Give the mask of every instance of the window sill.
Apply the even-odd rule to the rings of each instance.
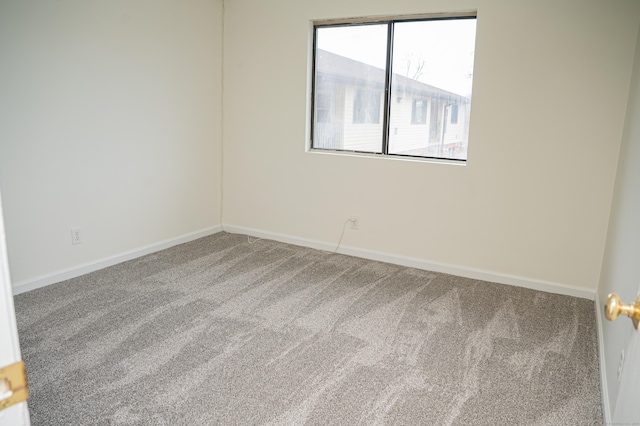
[[[323,155],[334,155],[347,157],[366,158],[381,159],[385,160],[422,163],[441,164],[457,166],[466,166],[468,160],[460,160],[409,156],[368,153],[361,152],[310,148],[307,149],[307,153]]]

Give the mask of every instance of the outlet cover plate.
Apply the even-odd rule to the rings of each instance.
[[[72,244],[74,245],[83,243],[83,239],[82,228],[78,227],[73,227],[75,228],[71,228]]]

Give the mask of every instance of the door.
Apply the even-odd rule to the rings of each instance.
[[[4,223],[2,212],[2,206],[0,197],[0,370],[8,371],[5,367],[14,365],[21,360],[14,308],[12,290],[10,282],[6,249]],[[20,402],[0,411],[0,426],[30,426],[29,415],[26,402]],[[13,379],[10,385],[0,377],[0,407],[2,407],[2,401],[6,400],[8,396],[15,394],[10,389],[17,382]]]
[[[598,295],[601,306],[609,293],[617,293],[624,303],[633,303],[640,290],[640,178],[640,32],[638,32],[633,69],[614,189]],[[612,424],[640,425],[640,331],[636,330],[628,318],[620,317],[614,322],[602,321],[601,347],[605,414],[610,414],[611,419],[604,419]],[[618,369],[622,363],[622,370]]]
[[[616,404],[614,411],[613,424],[628,425],[640,425],[640,331],[632,327],[630,321],[623,319],[617,321],[622,323],[617,326],[631,327],[631,331],[625,351],[625,355]],[[640,288],[639,286],[637,295],[640,295]]]

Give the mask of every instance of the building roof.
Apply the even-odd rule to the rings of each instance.
[[[316,78],[324,80],[328,79],[351,85],[365,85],[383,90],[386,70],[321,49],[317,49],[316,56]],[[456,100],[460,103],[465,103],[470,100],[464,96],[394,73],[392,81],[394,96],[407,95],[419,96],[443,99]]]

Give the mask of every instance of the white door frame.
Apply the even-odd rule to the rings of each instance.
[[[0,367],[5,367],[21,360],[15,313],[13,301],[13,296],[8,264],[4,223],[2,209],[1,196],[0,199]],[[0,426],[30,426],[30,420],[26,401],[0,411]],[[4,390],[0,388],[0,394]],[[0,395],[0,400],[4,396]]]

